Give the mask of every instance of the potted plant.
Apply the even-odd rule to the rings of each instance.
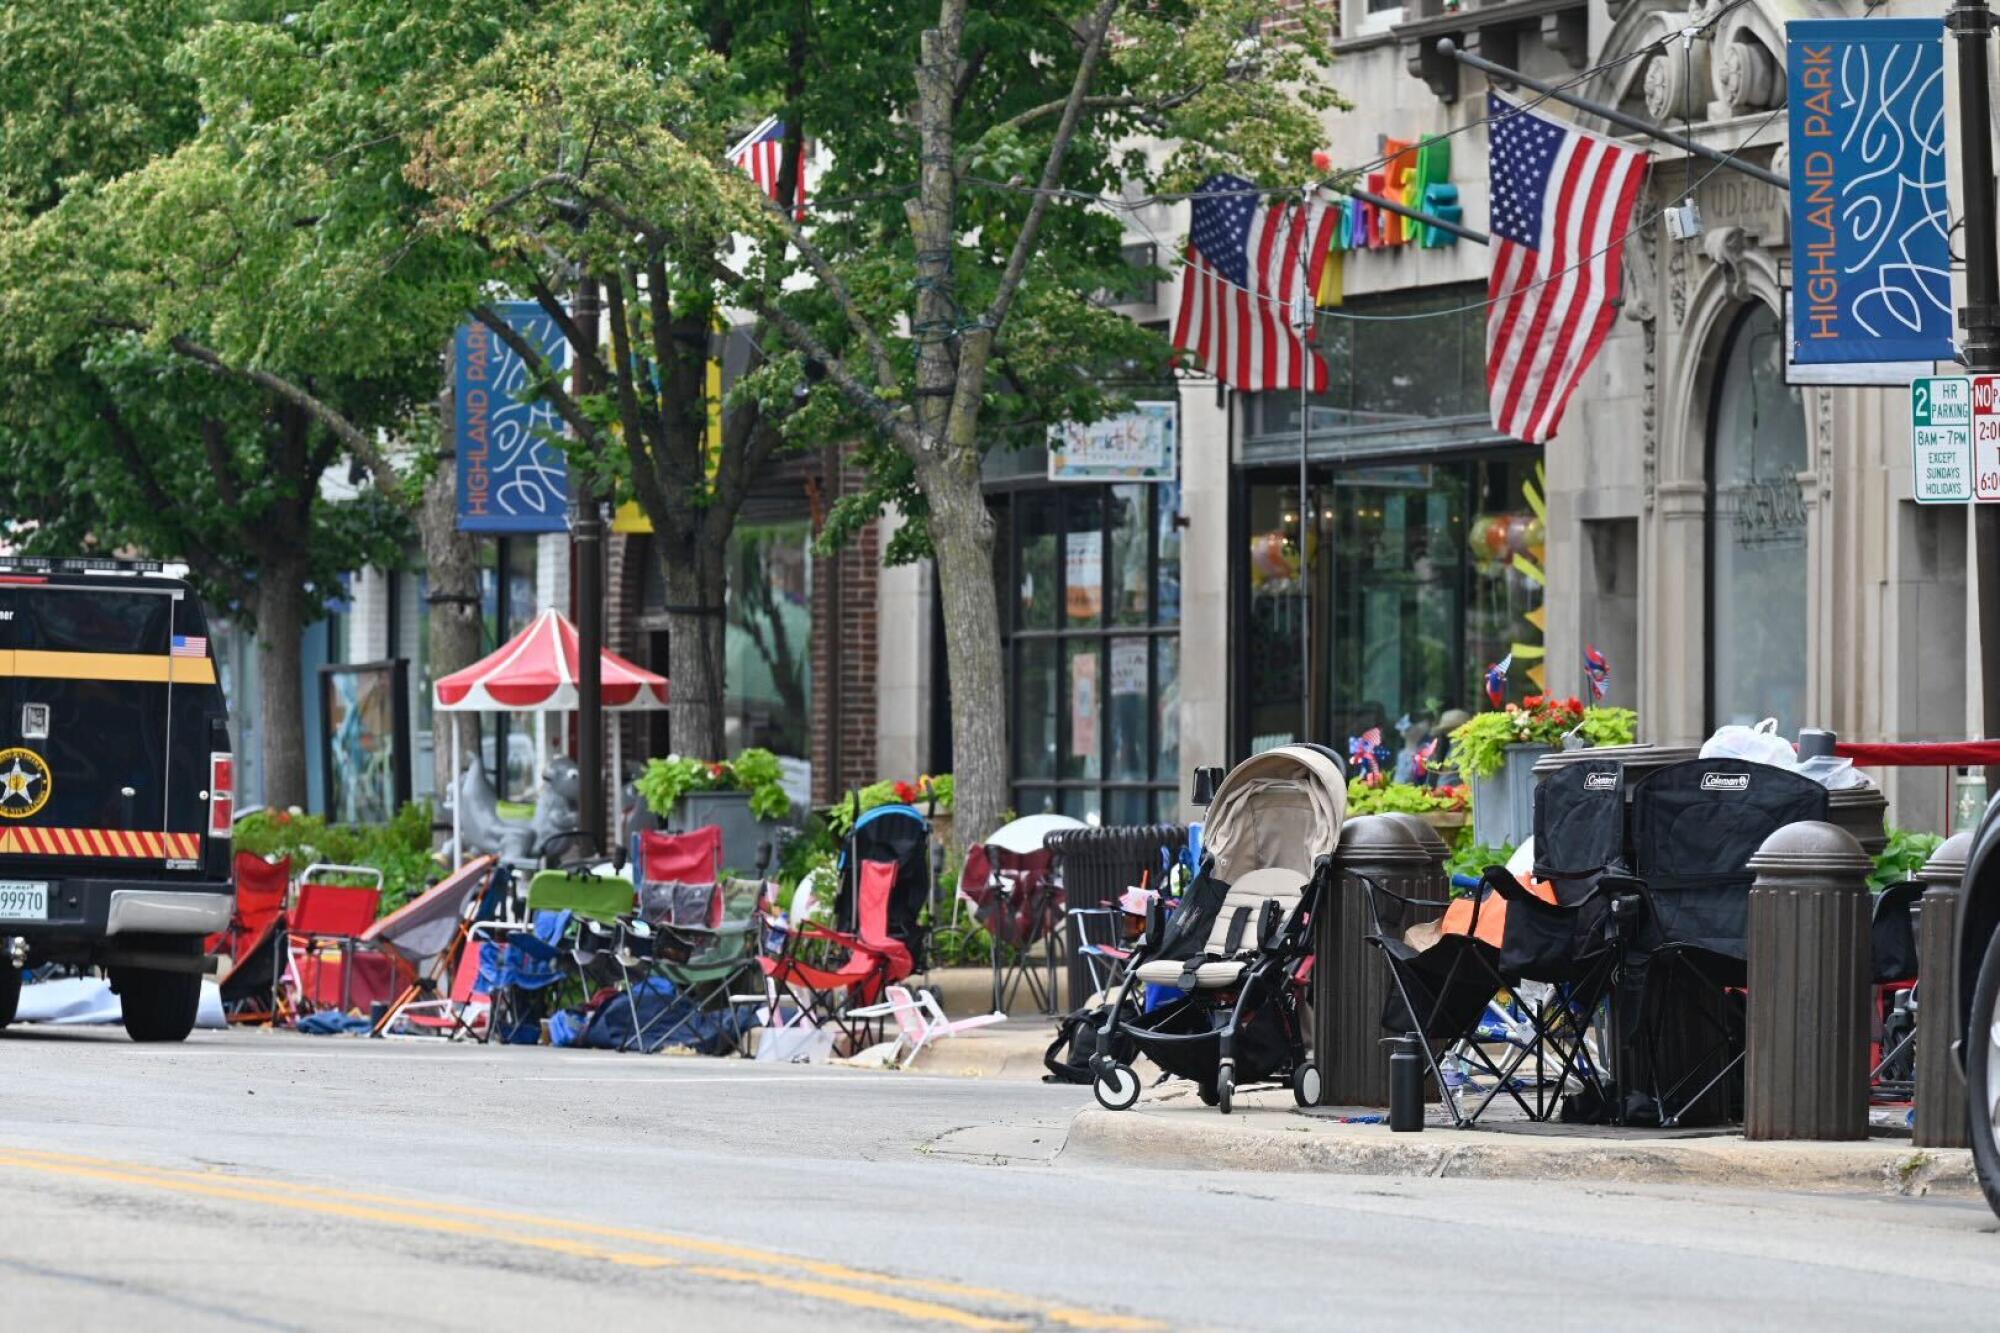
[[[729,761],[700,760],[675,755],[650,760],[634,787],[669,830],[682,831],[713,824],[722,828],[724,868],[746,874],[755,867],[760,843],[770,840],[775,829],[790,819],[792,804],[782,785],[782,769],[776,756],[767,749],[751,748]]]
[[[1372,814],[1415,814],[1441,831],[1462,828],[1468,818],[1469,797],[1464,786],[1429,787],[1417,784],[1383,781],[1367,776],[1358,776],[1349,781],[1347,813],[1349,817]]]
[[[1636,735],[1636,714],[1625,708],[1586,707],[1577,699],[1533,695],[1518,703],[1477,715],[1451,733],[1451,750],[1445,763],[1471,781],[1474,839],[1484,845],[1517,845],[1533,832],[1533,767],[1539,758],[1574,736],[1581,745],[1631,744]]]

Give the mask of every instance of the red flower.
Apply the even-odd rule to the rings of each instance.
[[[917,788],[907,781],[897,780],[894,785],[894,789],[899,800],[905,803],[910,803],[916,800],[918,793]]]
[[[1525,708],[1531,711],[1542,707],[1546,702],[1546,696],[1539,694],[1527,696],[1522,702]]]
[[[286,825],[292,822],[292,817],[287,810],[280,809],[274,812],[274,821],[281,825]]]
[[[709,777],[713,780],[721,780],[726,774],[726,764],[715,762],[708,765]]]

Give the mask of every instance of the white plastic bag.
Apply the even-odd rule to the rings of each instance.
[[[1851,759],[1828,756],[1817,756],[1799,763],[1796,770],[1800,775],[1811,779],[1831,790],[1874,786],[1873,781],[1866,774],[1855,768]]]
[[[836,1034],[832,1029],[793,1026],[761,1029],[757,1043],[755,1059],[760,1062],[772,1062],[802,1064],[824,1064],[833,1056]]]
[[[1701,758],[1736,758],[1790,770],[1798,766],[1796,752],[1791,742],[1777,733],[1777,719],[1767,717],[1754,726],[1728,725],[1719,728],[1702,746],[1699,753]]]

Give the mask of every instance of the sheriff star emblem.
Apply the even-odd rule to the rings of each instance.
[[[19,747],[0,750],[0,818],[20,819],[32,816],[43,808],[49,798],[52,780],[46,762],[33,751]]]

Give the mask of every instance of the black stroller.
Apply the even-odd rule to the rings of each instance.
[[[1113,1006],[1097,1041],[1093,1091],[1106,1109],[1127,1110],[1141,1094],[1140,1079],[1131,1065],[1117,1059],[1118,1038],[1125,1037],[1167,1074],[1192,1080],[1203,1100],[1229,1114],[1235,1089],[1255,1083],[1288,1082],[1301,1106],[1318,1102],[1320,1080],[1310,1052],[1304,978],[1313,952],[1311,917],[1328,886],[1346,808],[1346,780],[1337,757],[1318,747],[1290,746],[1259,754],[1234,768],[1219,786],[1208,809],[1201,866],[1170,922],[1156,904],[1134,958],[1124,1002]],[[1136,991],[1145,984],[1174,987],[1183,995],[1153,1013],[1139,1013]]]

